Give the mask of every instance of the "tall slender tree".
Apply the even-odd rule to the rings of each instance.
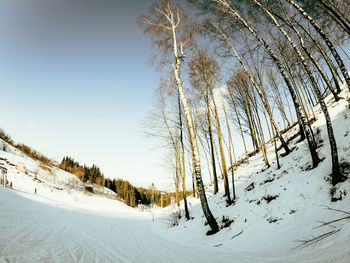
[[[275,64],[283,78],[290,93],[295,107],[298,118],[305,132],[309,147],[312,160],[313,167],[317,167],[321,160],[319,158],[316,150],[317,146],[315,141],[313,137],[311,128],[309,127],[306,119],[302,112],[301,106],[287,73],[283,66],[281,61],[275,52],[265,40],[263,40],[247,21],[243,18],[232,4],[230,4],[225,0],[214,0],[219,5],[217,10],[225,13],[230,15],[238,22],[246,28],[256,39],[264,48],[271,58]]]
[[[300,6],[292,0],[285,0],[298,10],[301,15],[311,24],[316,31],[322,38],[325,42],[333,56],[337,63],[344,77],[344,78],[349,90],[350,90],[350,77],[348,72],[345,66],[343,61],[334,46],[327,34],[313,18]]]
[[[187,44],[192,41],[192,35],[186,27],[187,25],[185,21],[187,17],[179,6],[170,2],[170,1],[161,0],[160,2],[153,5],[150,9],[150,16],[141,16],[140,21],[145,27],[145,32],[150,33],[153,39],[153,43],[156,44],[165,57],[171,53],[173,59],[172,68],[177,88],[179,92],[190,136],[190,141],[194,170],[195,175],[203,212],[212,231],[213,232],[217,232],[219,228],[215,218],[212,214],[208,204],[203,183],[200,162],[199,148],[197,143],[196,134],[189,106],[184,91],[181,78],[180,70],[182,61],[185,59],[184,49]],[[164,62],[164,57],[162,62]]]
[[[314,77],[310,68],[307,62],[302,53],[298,47],[293,40],[276,19],[258,0],[251,0],[256,4],[271,18],[273,22],[286,38],[290,44],[291,44],[308,75],[310,79],[313,88],[319,101],[320,105],[325,117],[328,134],[331,149],[332,167],[332,184],[334,185],[343,180],[339,165],[338,154],[336,142],[330,117],[327,106],[322,95]]]

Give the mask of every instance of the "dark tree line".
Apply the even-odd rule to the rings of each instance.
[[[95,183],[105,187],[109,189],[118,194],[118,197],[122,199],[124,203],[132,207],[135,207],[139,204],[149,205],[152,201],[152,194],[154,197],[154,202],[157,206],[161,206],[161,200],[163,194],[163,207],[170,205],[172,197],[175,197],[175,193],[168,192],[137,187],[133,186],[129,181],[121,179],[115,179],[105,178],[99,167],[98,168],[95,164],[90,167],[86,165],[82,165],[77,161],[73,160],[75,159],[67,156],[63,158],[59,168],[76,175],[78,178],[84,182]],[[188,196],[191,193],[187,193]]]
[[[150,205],[152,202],[152,198],[154,198],[154,202],[156,206],[161,206],[163,198],[163,207],[171,205],[171,200],[174,199],[175,201],[175,193],[171,192],[160,191],[155,189],[148,188],[138,187],[133,186],[129,181],[121,179],[113,179],[107,178],[105,181],[105,187],[106,187],[118,194],[118,196],[124,200],[125,204],[130,205],[128,206],[134,207],[139,204]],[[187,192],[187,196],[191,194],[191,192]]]
[[[94,164],[90,167],[86,165],[81,165],[71,157],[67,156],[63,158],[59,167],[60,168],[68,172],[75,174],[82,182],[97,183],[101,184],[101,182],[104,178],[104,176],[99,167]]]

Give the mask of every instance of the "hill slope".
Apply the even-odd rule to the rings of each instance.
[[[0,166],[7,168],[7,179],[9,183],[12,183],[14,189],[25,192],[32,193],[37,189],[37,192],[43,195],[48,196],[58,195],[61,199],[63,195],[67,195],[68,198],[77,198],[77,195],[86,196],[84,193],[84,187],[80,180],[75,175],[53,166],[47,166],[27,156],[19,150],[0,139],[0,159]],[[103,193],[113,198],[118,197],[115,193],[107,188],[103,188],[100,186],[94,185],[94,189],[96,192]],[[16,168],[19,164],[24,166],[25,172]]]
[[[214,196],[211,187],[207,188],[209,203],[213,213],[223,226],[228,219],[234,221],[213,236],[206,236],[207,227],[198,200],[194,198],[189,198],[190,212],[193,219],[189,221],[181,219],[178,226],[168,227],[173,218],[174,208],[157,209],[154,223],[150,213],[137,211],[118,201],[95,195],[87,195],[79,190],[80,185],[79,180],[69,184],[69,180],[78,180],[72,175],[60,170],[55,171],[56,177],[51,176],[49,171],[40,170],[37,163],[11,147],[6,152],[0,151],[1,165],[8,167],[8,179],[13,182],[14,191],[0,187],[0,262],[137,262],[141,260],[145,262],[290,262],[349,262],[350,250],[348,245],[350,241],[350,228],[349,219],[345,219],[320,227],[322,223],[348,216],[349,206],[350,180],[338,185],[333,191],[338,199],[341,195],[342,200],[331,202],[329,175],[331,171],[330,152],[323,118],[318,108],[316,108],[318,119],[313,125],[315,129],[319,128],[318,140],[323,142],[318,152],[324,159],[316,169],[309,169],[311,160],[305,142],[298,142],[298,137],[289,143],[295,148],[292,153],[280,159],[282,168],[277,171],[275,163],[267,170],[260,155],[252,157],[249,164],[241,165],[235,173],[237,200],[235,204],[227,208],[222,191]],[[345,99],[337,103],[328,101],[338,144],[340,160],[345,164],[350,154],[350,110]],[[41,182],[36,181],[34,177],[17,171],[14,166],[18,162],[23,162],[29,171],[39,170],[37,177]],[[274,159],[273,146],[268,151],[270,160]],[[292,138],[297,129],[292,129],[287,133]],[[348,93],[344,91],[342,97],[348,97]],[[34,188],[38,189],[37,195],[34,194]],[[312,241],[304,243],[299,240],[307,240]],[[223,190],[222,181],[219,189]]]
[[[238,199],[234,205],[226,207],[222,181],[220,186],[221,190],[217,195],[213,195],[212,187],[208,189],[209,205],[214,215],[222,226],[228,219],[233,221],[229,226],[213,236],[203,237],[203,233],[210,229],[205,224],[205,220],[198,200],[193,198],[189,200],[190,206],[190,212],[194,219],[189,221],[181,219],[178,226],[169,228],[169,215],[159,212],[160,221],[156,230],[174,240],[183,240],[182,242],[201,247],[218,247],[218,257],[220,257],[220,250],[237,252],[235,258],[240,262],[349,262],[350,252],[348,245],[350,241],[350,217],[321,227],[322,223],[349,216],[347,213],[332,210],[328,208],[350,212],[350,181],[339,184],[333,189],[330,183],[331,163],[330,150],[324,118],[318,106],[315,109],[317,120],[313,125],[316,137],[320,144],[318,151],[319,155],[323,160],[316,169],[311,169],[311,159],[306,142],[299,142],[297,138],[291,141],[289,145],[294,148],[292,153],[280,159],[281,169],[276,169],[274,148],[271,144],[268,150],[269,160],[273,160],[273,165],[268,169],[264,163],[261,155],[257,155],[251,158],[249,164],[243,164],[235,171],[236,193]],[[344,89],[342,96],[347,99],[335,103],[332,98],[328,98],[328,103],[339,151],[339,156],[344,173],[349,176],[350,136],[350,112],[348,102],[349,93]],[[287,132],[287,137],[292,138],[297,131],[297,126]],[[331,202],[332,197],[341,201]]]

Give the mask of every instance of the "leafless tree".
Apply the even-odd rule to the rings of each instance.
[[[152,42],[157,46],[159,51],[165,58],[159,61],[165,62],[170,54],[173,61],[171,64],[175,80],[180,96],[190,136],[193,163],[196,180],[202,207],[204,214],[212,231],[216,233],[219,229],[216,221],[209,208],[202,179],[199,151],[191,113],[183,88],[180,70],[181,64],[186,57],[185,52],[186,45],[192,42],[192,34],[187,28],[188,22],[186,24],[187,16],[179,6],[169,1],[162,0],[151,6],[149,10],[149,16],[141,16],[139,20],[146,30],[144,31],[152,36]]]

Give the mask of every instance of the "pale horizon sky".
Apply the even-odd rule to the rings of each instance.
[[[0,125],[14,140],[28,145],[59,162],[66,154],[83,164],[99,166],[106,177],[125,179],[138,186],[148,187],[154,181],[157,187],[169,188],[171,184],[171,173],[162,167],[162,153],[157,149],[157,144],[143,136],[140,124],[145,117],[153,96],[153,91],[158,85],[159,75],[152,66],[148,63],[151,55],[150,40],[136,24],[137,16],[147,13],[148,7],[155,1],[132,0],[106,0],[102,2],[98,0],[0,0],[0,82],[1,88]]]

